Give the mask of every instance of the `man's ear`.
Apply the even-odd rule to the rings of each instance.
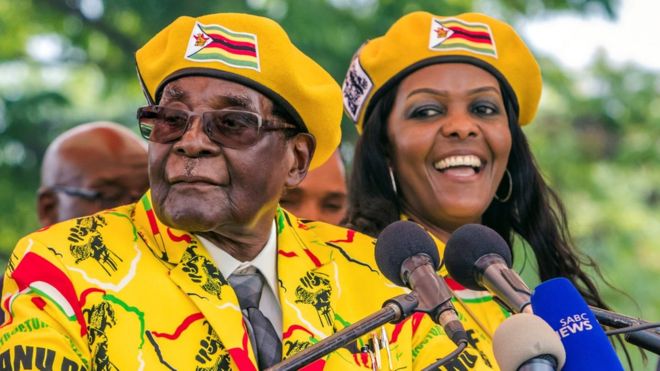
[[[287,179],[285,184],[287,188],[291,188],[297,186],[305,177],[308,171],[315,148],[315,139],[310,133],[298,133],[295,137],[288,139],[292,154],[293,160],[289,169]]]
[[[42,188],[38,190],[37,201],[37,212],[39,221],[42,226],[47,226],[56,223],[58,215],[57,213],[59,200],[56,193],[51,190],[47,188]]]

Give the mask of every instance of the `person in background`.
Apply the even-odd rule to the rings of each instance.
[[[286,190],[279,204],[288,211],[299,217],[326,222],[335,225],[339,225],[346,213],[348,202],[347,188],[344,165],[339,150],[336,150],[328,160],[318,168],[309,172],[305,178],[297,187]]]
[[[146,143],[130,130],[118,124],[110,122],[92,122],[74,127],[62,133],[48,146],[43,159],[41,170],[41,181],[37,196],[37,212],[40,224],[46,226],[69,219],[93,214],[99,211],[135,202],[148,189],[147,158]]]
[[[148,189],[147,158],[147,151],[145,142],[130,130],[118,124],[110,122],[91,122],[74,127],[60,134],[48,147],[42,161],[40,187],[37,194],[37,213],[40,225],[44,227],[69,219],[93,214],[99,211],[134,202]],[[0,276],[0,290],[4,283],[4,276]],[[4,312],[0,312],[0,322],[4,321]]]
[[[148,167],[150,190],[136,203],[55,224],[20,239],[8,262],[2,307],[8,318],[0,328],[0,361],[4,365],[34,364],[45,369],[129,370],[254,370],[267,368],[381,309],[384,302],[407,291],[388,283],[376,266],[371,237],[327,223],[300,220],[277,205],[284,190],[300,184],[309,168],[318,168],[337,149],[341,136],[341,88],[325,70],[293,45],[285,31],[274,20],[246,14],[224,13],[196,17],[178,17],[136,52],[136,67],[148,105],[137,110],[139,130],[149,142]],[[309,369],[322,370],[371,369],[377,365],[391,365],[390,369],[420,369],[456,348],[440,346],[445,333],[421,312],[395,325],[391,323],[315,361]]]
[[[467,223],[479,223],[495,229],[512,247],[516,238],[534,252],[541,280],[562,276],[570,279],[590,304],[606,307],[593,281],[583,268],[596,266],[592,260],[578,253],[570,238],[564,209],[559,198],[546,183],[537,167],[521,127],[532,122],[536,113],[542,90],[541,70],[534,56],[511,26],[484,14],[469,13],[452,16],[433,15],[427,12],[413,12],[397,20],[383,36],[368,41],[356,52],[343,85],[345,112],[354,120],[361,135],[357,144],[349,191],[348,227],[375,236],[388,224],[401,219],[409,219],[423,226],[434,238],[442,257],[445,244],[454,230]],[[496,364],[492,353],[492,333],[509,313],[497,304],[489,292],[468,290],[449,278],[443,266],[439,273],[446,278],[457,299],[457,307],[466,328],[474,340],[462,355],[456,359],[462,369],[489,369]]]

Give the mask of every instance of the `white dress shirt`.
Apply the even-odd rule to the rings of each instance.
[[[275,221],[273,221],[269,238],[261,252],[251,261],[241,262],[236,259],[226,252],[218,247],[210,241],[198,235],[195,236],[200,240],[215,262],[223,276],[227,278],[237,270],[241,270],[248,266],[253,266],[259,270],[265,279],[266,285],[263,286],[259,307],[263,314],[270,320],[280,339],[282,339],[282,313],[278,293],[277,264],[277,237]]]

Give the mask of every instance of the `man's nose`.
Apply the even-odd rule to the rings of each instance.
[[[184,133],[173,145],[172,149],[177,153],[189,157],[197,157],[210,156],[218,153],[220,149],[219,145],[212,141],[205,132],[201,116],[193,116],[187,130]]]

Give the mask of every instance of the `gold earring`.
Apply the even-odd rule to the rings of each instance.
[[[392,187],[395,195],[397,195],[397,188],[395,179],[391,166],[388,166],[388,169],[390,177]]]
[[[513,183],[511,174],[508,169],[507,170],[506,168],[505,173],[507,176],[509,184],[508,191],[505,197],[502,198],[497,195],[497,190],[494,196],[495,199],[500,202],[503,203],[507,202],[511,198],[513,187]]]

